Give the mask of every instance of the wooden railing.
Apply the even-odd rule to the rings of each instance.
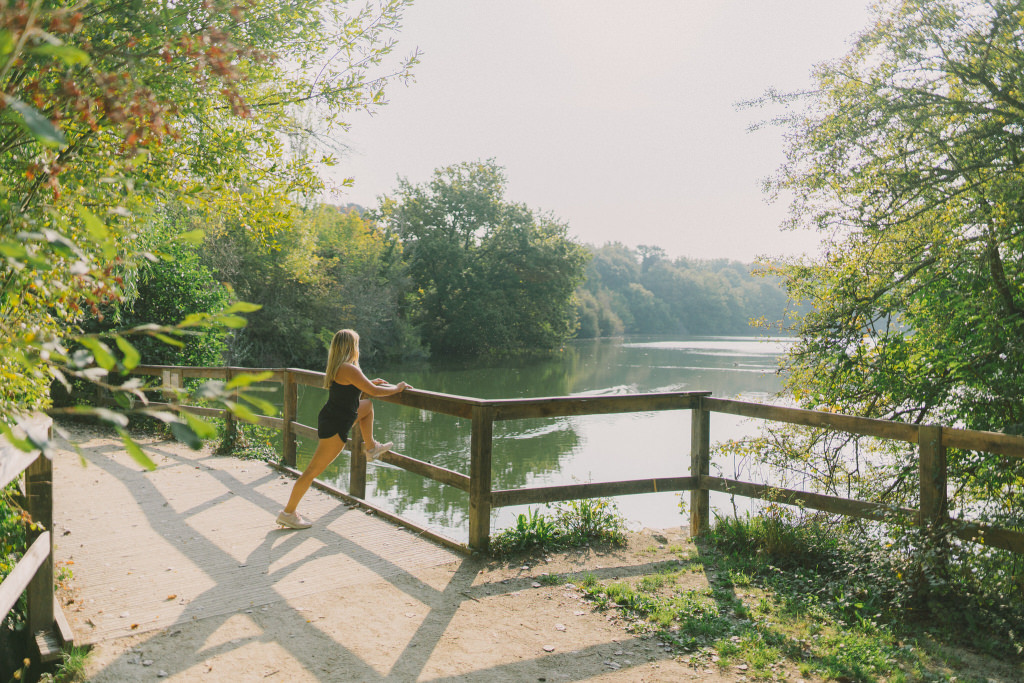
[[[692,536],[706,532],[710,523],[710,491],[768,500],[854,517],[925,526],[948,524],[958,537],[1024,554],[1024,532],[948,519],[946,451],[949,447],[989,452],[1008,458],[1024,458],[1024,437],[930,425],[919,426],[854,416],[715,398],[705,391],[677,392],[628,395],[487,400],[410,389],[399,394],[375,399],[471,420],[470,471],[466,475],[392,451],[381,458],[388,463],[469,493],[469,550],[483,550],[488,546],[491,509],[508,506],[655,492],[690,491],[690,523]],[[876,502],[852,500],[828,495],[710,476],[710,414],[714,412],[835,430],[840,432],[919,444],[919,509],[900,508]],[[691,410],[691,450],[688,476],[500,490],[492,490],[492,433],[494,421],[666,410]],[[283,417],[259,416],[259,424],[283,430],[283,468],[295,473],[295,435],[316,438],[316,428],[296,422],[297,384],[322,387],[323,373],[294,369],[274,369],[269,380],[284,385]],[[353,430],[348,494],[324,484],[320,486],[446,544],[464,549],[463,545],[365,503],[366,464],[358,430]],[[162,377],[162,387],[177,387],[187,377],[227,379],[239,372],[269,372],[257,369],[139,366],[135,373]],[[232,419],[225,410],[179,406],[195,413]]]
[[[34,637],[40,660],[46,664],[61,657],[61,646],[72,642],[71,631],[55,598],[52,523],[53,515],[52,460],[39,451],[24,452],[16,448],[0,436],[0,490],[24,475],[22,497],[24,507],[36,529],[30,536],[30,547],[0,585],[0,623],[4,620],[23,593],[27,593],[27,630]],[[36,417],[19,423],[17,431],[44,431],[48,440],[52,421],[47,417]]]

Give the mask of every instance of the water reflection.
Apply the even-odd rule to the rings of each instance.
[[[509,398],[693,390],[708,390],[716,396],[763,400],[779,390],[782,381],[775,371],[777,358],[787,340],[765,342],[746,337],[632,338],[625,340],[589,340],[573,344],[551,358],[479,363],[466,361],[365,369],[368,375],[404,380],[421,389],[481,398]],[[683,476],[689,472],[690,411],[644,413],[521,420],[494,423],[493,486],[497,489],[656,477]],[[371,502],[459,540],[467,539],[468,494],[385,464],[377,463],[367,469],[367,498]],[[381,402],[375,403],[377,439],[394,441],[397,451],[464,474],[469,472],[470,421]],[[678,511],[678,494],[654,494],[618,498],[619,509],[636,526],[669,527],[687,522]],[[754,428],[740,417],[712,415],[712,442],[739,437]],[[299,421],[312,426],[327,394],[320,388],[299,387]],[[347,491],[348,453],[343,453],[322,478]],[[509,526],[521,509],[506,508],[495,511],[494,528]],[[314,440],[300,439],[298,463],[303,467],[315,448]]]

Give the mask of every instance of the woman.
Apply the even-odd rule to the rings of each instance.
[[[277,515],[276,524],[294,529],[307,529],[312,524],[296,513],[297,506],[315,478],[321,474],[340,453],[349,437],[349,431],[357,422],[363,436],[367,460],[373,460],[391,449],[392,443],[377,443],[373,437],[373,408],[370,399],[361,399],[359,395],[382,396],[397,394],[410,386],[404,382],[392,385],[382,379],[367,380],[359,366],[359,336],[354,330],[342,329],[335,334],[330,347],[323,386],[329,390],[328,401],[318,415],[318,446],[307,467],[295,483],[286,507]]]

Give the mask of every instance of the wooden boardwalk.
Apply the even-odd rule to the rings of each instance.
[[[303,501],[302,512],[316,522],[312,530],[302,531],[281,530],[273,520],[289,494],[293,479],[260,462],[213,456],[208,450],[192,451],[173,441],[145,440],[142,447],[159,466],[152,472],[143,471],[110,437],[95,433],[80,444],[81,457],[70,447],[59,452],[54,462],[56,562],[74,572],[75,602],[63,608],[79,643],[93,643],[163,629],[195,620],[261,610],[262,606],[364,583],[461,560],[463,556],[312,488]]]

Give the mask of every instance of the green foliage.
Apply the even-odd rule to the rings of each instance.
[[[199,256],[190,250],[178,250],[172,258],[145,265],[140,271],[137,298],[122,318],[125,324],[133,326],[148,323],[167,325],[177,322],[185,316],[216,313],[230,306],[231,291],[212,277],[209,270],[199,262]],[[218,366],[223,363],[229,329],[222,327],[209,330],[204,334],[184,338],[182,347],[164,344],[153,338],[143,339],[135,346],[148,365]]]
[[[1007,567],[1007,557],[992,557],[989,571],[975,572],[976,563],[945,562],[946,553],[933,550],[936,541],[920,531],[890,537],[876,524],[835,523],[822,515],[802,517],[775,509],[764,516],[718,519],[708,541],[728,556],[734,571],[744,571],[785,596],[785,608],[800,614],[827,613],[836,623],[870,633],[882,628],[896,635],[924,624],[979,650],[999,656],[1017,656],[1024,647],[1024,601],[1019,590],[1012,587],[1013,575],[1000,578],[996,567]],[[952,555],[957,556],[970,549],[960,545]]]
[[[611,243],[592,250],[592,257],[586,267],[586,279],[577,290],[577,302],[580,327],[576,336],[583,338],[629,334],[746,334],[757,320],[782,321],[786,314],[786,297],[776,277],[763,271],[754,272],[749,266],[724,260],[695,261],[684,258],[669,260],[660,248],[647,246],[631,249],[619,243]]]
[[[569,546],[578,546],[593,542],[609,543],[613,545],[625,545],[625,521],[612,499],[582,499],[559,503],[554,506],[554,524],[563,531],[563,543]]]
[[[30,521],[20,506],[16,504],[14,497],[19,491],[16,480],[0,492],[0,583],[10,573],[27,549],[28,532],[30,528]],[[0,630],[19,632],[25,628],[24,614],[24,595],[18,604],[0,624]]]
[[[938,613],[918,614],[918,607],[892,600],[898,584],[907,582],[894,565],[880,560],[885,556],[900,555],[878,539],[877,532],[861,533],[855,528],[831,523],[826,517],[788,514],[775,506],[767,515],[742,518],[721,518],[699,547],[700,563],[693,563],[691,554],[679,548],[676,560],[658,563],[636,578],[603,583],[590,574],[578,582],[584,595],[598,609],[618,616],[631,632],[652,633],[696,667],[734,674],[740,665],[752,680],[777,680],[781,670],[798,668],[802,677],[852,681],[923,680],[974,680],[980,672],[963,657],[964,647],[979,649],[996,661],[1019,662],[1019,624],[1008,631],[991,620],[977,621],[976,602],[959,593],[947,596]],[[707,584],[693,573],[706,574]]]
[[[307,211],[283,204],[280,208],[280,225],[271,232],[272,246],[254,239],[243,223],[230,220],[208,238],[203,251],[203,262],[222,280],[230,282],[239,298],[263,304],[260,312],[250,317],[250,324],[230,339],[229,354],[232,364],[254,367],[297,367],[322,370],[328,344],[335,331],[346,326],[360,331],[364,358],[414,356],[420,352],[418,341],[406,320],[404,306],[407,284],[401,271],[399,246],[353,207],[344,210],[326,205]]]
[[[489,550],[491,554],[499,557],[534,550],[547,550],[559,547],[560,533],[554,522],[541,512],[528,509],[526,513],[517,515],[516,526],[502,531],[492,536],[490,542]]]
[[[91,383],[114,393],[119,409],[64,408],[66,414],[90,414],[124,429],[123,409],[147,402],[140,383],[119,378],[162,344],[186,351],[171,358],[204,360],[218,353],[217,330],[240,328],[255,307],[223,309],[224,293],[187,254],[205,235],[232,219],[251,232],[254,242],[268,244],[267,231],[283,224],[275,212],[321,190],[314,167],[326,160],[319,135],[344,124],[342,114],[384,104],[383,86],[407,75],[416,55],[395,65],[388,56],[404,2],[396,0],[348,13],[345,2],[302,0],[282,10],[279,3],[259,0],[242,5],[194,0],[172,3],[91,2],[87,10],[39,1],[0,5],[0,164],[0,428],[6,433],[21,413],[49,407],[49,384]],[[209,429],[191,418],[156,412],[173,432],[192,443]],[[104,318],[112,312],[131,314],[133,304],[159,318],[116,330]],[[303,106],[317,107],[316,123],[299,122]],[[217,396],[219,387],[211,382],[198,390],[207,400]],[[223,403],[243,415],[244,410],[225,394]],[[215,335],[190,346],[197,332]],[[288,138],[297,144],[286,153],[283,144]],[[141,455],[126,436],[129,453]]]
[[[816,87],[795,95],[770,93],[756,104],[787,107],[779,121],[788,128],[787,160],[769,186],[774,194],[792,197],[789,227],[816,229],[823,237],[822,257],[794,259],[775,268],[792,298],[808,311],[789,331],[800,338],[782,363],[789,392],[802,407],[908,422],[1020,434],[1024,414],[1024,214],[1019,153],[1024,107],[1018,94],[1024,86],[1024,42],[1020,39],[1020,3],[1001,0],[913,0],[881,3],[873,21],[843,59],[816,67]],[[914,449],[880,445],[865,439],[834,438],[788,428],[766,432],[762,451],[798,474],[808,473],[821,488],[840,486],[894,506],[917,507],[917,457]],[[948,453],[950,509],[958,515],[1019,531],[1024,517],[1024,461],[952,448]],[[992,555],[981,548],[957,553],[955,564],[964,570],[975,561],[984,573]],[[1010,576],[1018,570],[1010,563],[1002,572]]]
[[[625,541],[625,521],[611,501],[606,499],[585,499],[556,504],[554,515],[550,517],[540,512],[528,508],[526,513],[518,515],[515,527],[506,529],[492,536],[489,549],[491,554],[498,557],[536,551],[549,552],[564,548],[598,544],[623,545]]]
[[[227,448],[221,448],[224,454],[243,459],[254,460],[276,464],[281,461],[281,433],[277,429],[254,424],[238,423],[235,428],[237,431],[234,442]],[[224,426],[222,422],[219,431],[224,437]],[[222,445],[227,445],[222,439]]]
[[[493,161],[459,164],[436,170],[431,182],[415,187],[403,178],[393,196],[384,197],[375,217],[388,233],[400,239],[412,289],[412,316],[432,354],[481,354],[558,348],[576,328],[574,290],[581,280],[586,257],[583,248],[568,237],[568,226],[547,215],[538,215],[525,206],[505,201],[505,172]]]

